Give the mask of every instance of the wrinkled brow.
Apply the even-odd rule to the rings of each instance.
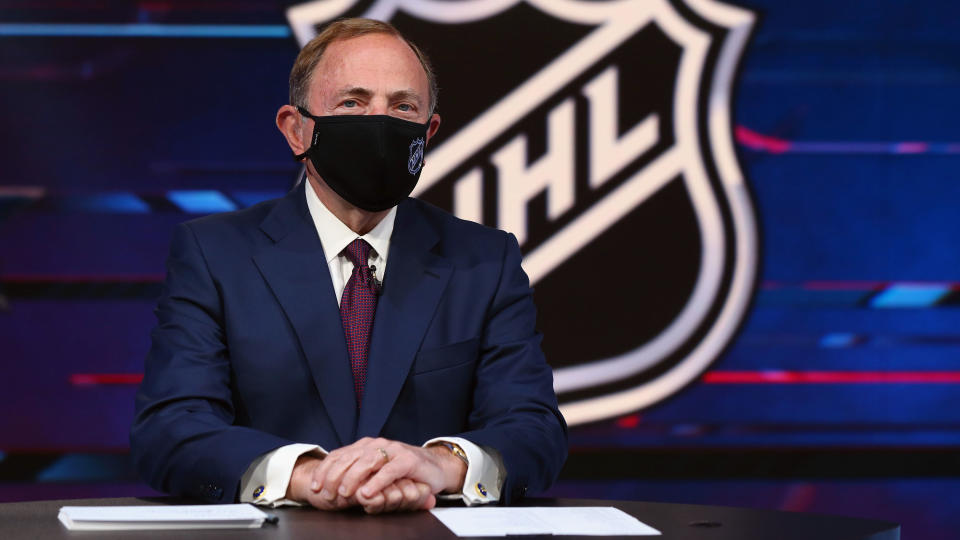
[[[390,101],[412,101],[418,104],[422,104],[422,99],[419,93],[412,89],[405,89],[393,92],[388,96]]]
[[[355,96],[366,99],[372,98],[374,94],[373,90],[361,87],[347,87],[339,90],[336,94],[338,98]]]

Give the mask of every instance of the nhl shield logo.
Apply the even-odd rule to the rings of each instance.
[[[425,140],[419,137],[413,140],[409,146],[408,171],[411,175],[415,175],[419,173],[423,163],[423,155]]]
[[[571,426],[639,410],[667,398],[697,379],[726,347],[742,322],[754,291],[758,259],[757,226],[750,194],[734,151],[730,111],[734,74],[756,17],[749,10],[712,0],[324,0],[295,5],[286,14],[301,45],[314,36],[318,26],[340,16],[363,16],[390,21],[430,54],[441,82],[443,127],[431,144],[429,162],[413,195],[448,209],[458,216],[513,232],[522,247],[524,268],[535,288],[544,351],[552,366],[563,413]]]

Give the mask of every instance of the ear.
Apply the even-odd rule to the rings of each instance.
[[[426,136],[426,142],[429,143],[430,139],[436,134],[439,128],[441,121],[440,115],[435,113],[431,117],[429,121],[429,125]]]
[[[288,105],[284,105],[277,111],[276,124],[278,128],[284,136],[294,154],[302,154],[309,146],[308,139],[304,140],[304,124],[301,119],[302,117],[295,107]]]

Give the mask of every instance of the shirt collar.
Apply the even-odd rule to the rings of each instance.
[[[319,199],[312,186],[305,177],[303,181],[308,183],[305,190],[306,194],[307,205],[323,247],[328,266],[351,242],[360,237],[368,242],[379,257],[385,261],[388,251],[390,239],[393,229],[397,208],[393,207],[389,212],[371,231],[364,235],[358,235],[336,217]]]

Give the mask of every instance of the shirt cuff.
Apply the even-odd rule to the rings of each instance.
[[[301,502],[285,499],[286,493],[296,461],[301,456],[308,453],[312,453],[319,457],[323,457],[328,453],[318,445],[297,443],[284,446],[262,455],[252,462],[242,477],[240,489],[240,502],[249,503],[270,507],[285,506],[302,506]]]
[[[467,468],[461,493],[437,495],[439,499],[460,499],[468,506],[494,503],[499,501],[501,488],[506,475],[501,456],[495,449],[488,447],[482,447],[462,438],[456,437],[438,437],[424,443],[424,447],[432,446],[442,443],[456,444],[463,450],[467,457]]]

